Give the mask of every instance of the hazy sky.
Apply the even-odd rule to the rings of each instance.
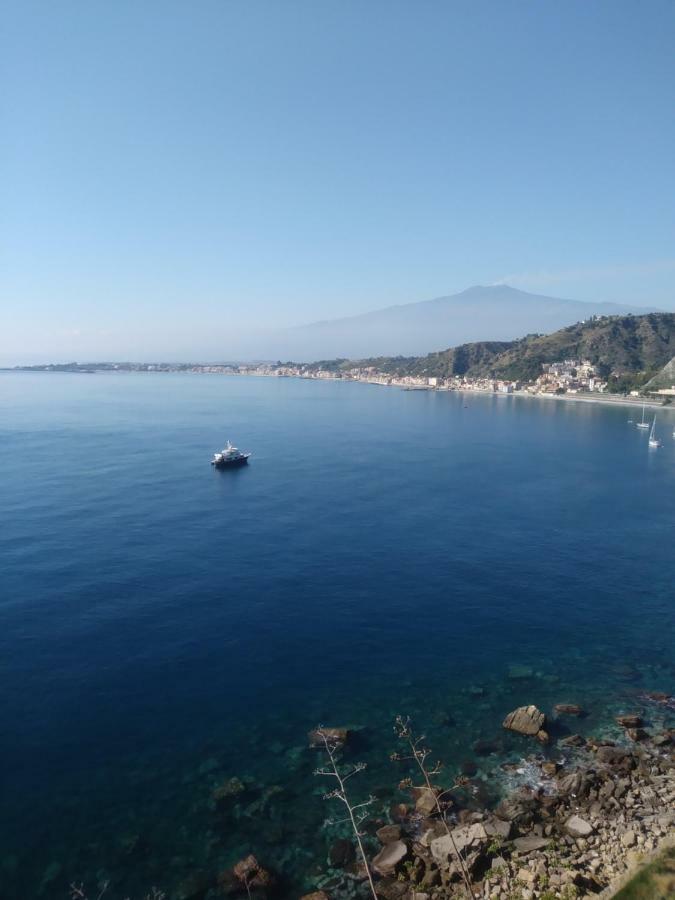
[[[586,2],[407,0],[250,0],[33,2],[17,0],[4,6],[1,42],[0,363],[23,359],[212,358],[230,353],[241,329],[307,322],[455,292],[469,285],[503,280],[525,289],[578,299],[605,299],[675,308],[675,2]]]

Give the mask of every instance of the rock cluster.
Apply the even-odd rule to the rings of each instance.
[[[571,734],[551,749],[556,759],[528,759],[527,764],[540,770],[537,786],[524,786],[506,796],[494,811],[452,810],[444,823],[428,790],[413,789],[412,804],[392,807],[397,824],[383,825],[375,832],[383,848],[370,859],[378,895],[385,900],[443,900],[468,896],[465,883],[468,876],[475,899],[485,900],[563,900],[600,894],[640,858],[653,852],[675,829],[675,732],[667,731],[628,743],[594,740]],[[504,727],[537,738],[546,721],[544,714],[533,705],[514,710],[505,720]],[[326,878],[320,885],[331,899],[345,895],[344,883]],[[626,728],[639,727],[631,715],[616,723]],[[575,709],[555,714],[579,715]]]
[[[411,802],[392,804],[388,820],[377,820],[362,834],[378,896],[384,900],[446,900],[468,896],[467,882],[475,900],[566,900],[601,894],[634,863],[650,854],[675,833],[675,729],[649,735],[641,716],[629,713],[615,719],[626,735],[620,742],[569,735],[547,749],[547,759],[537,755],[524,761],[528,772],[535,773],[530,783],[513,790],[492,810],[454,807],[447,793],[413,786],[407,781]],[[313,879],[314,891],[300,900],[354,900],[368,895],[367,873],[352,837],[335,839],[327,855],[328,870]],[[278,882],[251,854],[218,877],[217,886],[201,896],[209,900],[226,897],[270,899]],[[547,720],[543,712],[531,705],[512,711],[503,722],[505,728],[540,740]],[[240,792],[241,784],[233,778],[216,788],[222,800]],[[579,715],[563,703],[554,715]],[[643,733],[638,741],[630,733],[638,728]]]
[[[564,747],[574,747],[575,764],[561,765],[540,760],[542,775],[548,775],[547,789],[522,787],[503,800],[494,812],[460,812],[461,823],[448,829],[438,818],[413,818],[397,829],[397,845],[408,846],[405,866],[377,882],[378,894],[388,900],[436,900],[465,895],[462,867],[469,873],[475,897],[484,900],[526,900],[581,897],[599,894],[641,856],[651,853],[675,828],[675,733],[667,732],[625,747],[608,741],[594,741],[575,736],[564,740]],[[525,707],[508,721],[527,725],[529,735],[543,723],[536,707]]]

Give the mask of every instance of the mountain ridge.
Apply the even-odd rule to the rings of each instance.
[[[304,359],[349,358],[378,355],[422,355],[434,346],[453,346],[483,340],[513,340],[526,333],[549,333],[593,315],[609,315],[642,314],[659,311],[652,308],[613,303],[573,300],[526,292],[505,284],[495,285],[475,285],[457,293],[421,301],[394,305],[338,319],[325,319],[288,329],[278,339],[285,356]]]
[[[642,376],[642,384],[655,376],[675,357],[675,312],[640,315],[608,316],[573,324],[549,334],[531,334],[512,341],[486,341],[470,342],[421,356],[368,357],[360,360],[338,360],[319,364],[337,371],[357,367],[372,367],[378,371],[397,376],[410,375],[436,377],[466,376],[470,378],[491,377],[499,379],[529,381],[541,374],[543,365],[568,358],[589,359],[605,377],[613,373],[615,378]]]

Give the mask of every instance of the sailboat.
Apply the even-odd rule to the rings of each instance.
[[[645,406],[643,403],[642,416],[642,420],[637,423],[637,427],[642,429],[646,429],[651,428],[649,424],[645,419]]]
[[[652,448],[659,448],[661,445],[661,441],[655,437],[655,424],[656,420],[654,416],[651,428],[649,438],[649,446]]]

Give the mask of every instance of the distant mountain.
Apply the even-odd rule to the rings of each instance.
[[[611,316],[572,325],[547,335],[532,335],[510,342],[475,342],[418,357],[376,357],[358,361],[358,366],[375,366],[379,371],[401,375],[441,376],[465,375],[471,378],[486,376],[510,380],[532,380],[542,373],[542,365],[564,359],[589,359],[605,376],[612,372],[628,376],[643,374],[642,383],[665,367],[664,376],[668,378],[671,371],[667,366],[675,355],[675,313],[654,313],[638,316]],[[348,369],[357,364],[354,360],[334,363],[336,369]]]
[[[528,293],[505,285],[472,287],[457,294],[421,302],[395,306],[352,317],[319,322],[287,330],[282,335],[274,336],[277,348],[269,355],[308,360],[338,357],[355,357],[378,355],[419,355],[435,348],[482,340],[507,341],[528,333],[548,333],[593,315],[640,314],[653,310],[610,303],[595,303],[556,298]]]

